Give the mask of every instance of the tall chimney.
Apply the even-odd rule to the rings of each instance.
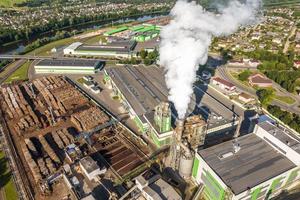
[[[184,128],[184,120],[180,119],[177,119],[176,122],[176,126],[175,130],[176,138],[177,142],[181,142],[183,132]]]

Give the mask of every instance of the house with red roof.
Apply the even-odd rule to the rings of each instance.
[[[266,87],[272,87],[272,81],[263,75],[258,73],[256,74],[251,75],[248,79],[249,83],[251,86]]]
[[[214,77],[212,80],[212,84],[213,84],[219,87],[224,90],[230,91],[234,91],[236,88],[237,87],[233,84],[225,80],[220,78],[221,77]]]

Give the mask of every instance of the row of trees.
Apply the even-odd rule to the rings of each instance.
[[[25,7],[23,6],[30,7],[37,7],[45,5],[50,6],[51,6],[54,4],[58,4],[62,6],[70,2],[71,1],[65,0],[27,0],[27,1],[19,3],[16,3],[15,6],[20,7]],[[159,3],[166,2],[166,3],[170,2],[174,2],[174,0],[86,0],[87,3],[105,3],[109,2],[114,3],[125,3],[123,2],[130,3],[138,4],[147,3]]]
[[[274,116],[279,119],[290,127],[294,129],[295,130],[300,133],[300,116],[296,114],[293,114],[289,112],[283,110],[279,107],[275,105],[269,105],[267,108],[268,111]]]
[[[270,71],[266,71],[264,72],[267,77],[273,80],[289,92],[294,92],[296,88],[300,85],[300,83],[298,80],[300,77],[300,71],[281,71],[274,70]]]
[[[155,8],[142,12],[134,8],[121,12],[110,13],[89,15],[66,17],[62,19],[51,19],[48,23],[44,25],[40,25],[40,24],[29,27],[25,29],[16,30],[9,28],[0,28],[0,46],[6,43],[14,42],[15,41],[27,39],[27,40],[46,32],[50,32],[59,30],[67,27],[71,27],[80,24],[96,21],[106,21],[114,19],[121,18],[127,16],[134,16],[138,14],[140,15],[153,12],[164,12],[169,10],[169,7],[164,7],[162,8]]]
[[[120,60],[119,63],[124,64],[139,64],[143,63],[145,65],[150,65],[156,62],[157,59],[159,55],[159,53],[155,48],[154,51],[150,52],[149,52],[145,50],[141,50],[137,55],[139,57],[131,57],[130,59]]]
[[[271,62],[277,63],[281,63],[287,65],[287,67],[291,68],[293,64],[293,56],[294,56],[291,52],[290,56],[286,56],[285,54],[281,53],[276,54],[268,51],[266,50],[260,49],[252,52],[248,52],[247,54],[248,56],[257,60]]]
[[[70,36],[75,34],[78,33],[74,31],[70,32],[63,31],[60,31],[56,32],[55,36],[51,37],[44,37],[40,39],[38,39],[31,43],[26,46],[25,47],[23,51],[19,54],[25,54],[38,48],[49,43],[54,41],[59,40],[70,37]]]
[[[155,50],[151,52],[145,51],[147,50],[142,50],[139,54],[138,56],[142,59],[144,64],[146,65],[150,65],[154,63],[157,59],[159,55],[159,51],[158,53],[157,49],[153,49]]]

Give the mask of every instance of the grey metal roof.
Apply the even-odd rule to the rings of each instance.
[[[72,60],[68,60],[52,59],[44,59],[46,60],[42,60],[35,65],[38,66],[64,66],[81,67],[95,67],[101,62],[98,60],[75,60],[77,59]]]
[[[263,140],[254,134],[249,134],[236,139],[236,143],[240,145],[241,149],[236,153],[226,158],[221,158],[221,156],[229,152],[233,152],[233,145],[232,141],[225,142],[220,144],[203,150],[199,150],[198,152],[201,156],[213,170],[235,194],[239,194],[247,190],[248,186],[251,188],[272,178],[292,168],[296,167],[296,165],[274,149]]]
[[[114,82],[138,115],[148,117],[147,113],[153,112],[155,106],[156,106],[162,101],[168,101],[168,89],[165,82],[164,75],[165,73],[163,68],[147,66],[149,67],[140,66],[136,67],[128,66],[123,67],[114,67],[105,69],[109,75],[110,75]],[[232,120],[233,112],[228,109],[216,100],[209,95],[205,94],[200,94],[197,91],[196,98],[193,94],[188,112],[191,113],[205,115],[203,108],[195,110],[195,106],[196,104],[201,107],[208,107],[210,115],[211,118],[209,127],[211,128],[222,125],[228,123]],[[222,115],[221,119],[213,119],[214,115],[219,117]],[[202,99],[200,103],[198,99]]]
[[[134,41],[122,41],[120,42],[115,42],[109,43],[105,45],[83,45],[79,46],[76,50],[81,51],[105,51],[122,52],[128,52],[133,51],[136,45],[136,42]]]
[[[158,179],[158,180],[143,189],[148,193],[146,194],[150,195],[153,199],[158,200],[182,200],[181,196],[173,189],[173,187],[163,180],[162,179]]]
[[[257,124],[259,126],[271,134],[279,140],[284,143],[291,148],[297,152],[300,153],[300,138],[289,130],[281,126],[278,126],[274,125],[267,121]]]
[[[151,67],[147,68],[143,67],[130,67],[126,66],[124,67],[120,67],[110,68],[106,69],[107,72],[113,80],[114,82],[138,115],[140,116],[148,112],[151,112],[154,108],[156,106],[162,101],[167,101],[167,93],[162,93],[161,88],[164,87],[160,83],[156,81],[152,81],[153,77],[157,76],[161,71],[157,68]]]

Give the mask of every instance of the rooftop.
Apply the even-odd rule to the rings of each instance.
[[[178,193],[173,189],[174,188],[162,179],[161,178],[156,181],[148,186],[144,188],[145,192],[153,198],[153,199],[158,200],[165,200],[169,199],[176,200],[180,200],[182,199]]]
[[[250,95],[246,93],[242,92],[239,96],[244,98],[247,99],[252,99],[254,98]]]
[[[268,132],[282,142],[294,150],[298,153],[300,153],[300,138],[293,133],[289,130],[284,128],[284,127],[274,125],[267,121],[265,121],[258,124],[258,126],[259,126]]]
[[[83,167],[87,172],[88,173],[90,173],[98,169],[99,169],[99,167],[96,162],[97,161],[95,161],[89,156],[85,157],[80,160],[80,162]]]
[[[36,66],[64,66],[81,67],[95,67],[102,61],[96,60],[75,60],[77,59],[72,60],[68,60],[52,59],[44,59],[46,60],[42,60],[35,65]]]
[[[226,86],[230,87],[234,87],[235,85],[225,80],[220,78],[221,77],[214,77],[213,80],[218,82]]]
[[[251,76],[247,79],[251,80],[252,83],[271,83],[273,82],[269,79],[260,74],[255,74]]]
[[[126,66],[122,67],[114,67],[105,69],[119,89],[125,97],[138,116],[143,119],[142,116],[146,116],[150,122],[152,117],[154,108],[162,101],[168,101],[168,90],[164,78],[164,72],[163,68],[157,67],[143,67],[141,66],[137,67]],[[193,95],[189,106],[188,113],[201,114],[205,118],[210,116],[210,123],[209,127],[213,127],[232,122],[233,112],[209,95],[203,93],[199,90],[195,90],[195,95]],[[200,109],[194,109],[197,105]],[[174,112],[172,118],[175,118]],[[174,107],[170,108],[174,111]]]
[[[254,134],[249,134],[236,139],[236,143],[240,145],[241,149],[235,153],[234,152],[232,141],[225,142],[215,146],[202,150],[197,151],[200,155],[223,181],[235,194],[239,194],[245,191],[250,187],[251,188],[267,180],[297,166],[296,165],[273,148],[263,140]]]
[[[125,41],[118,41],[106,44],[107,45],[82,45],[77,48],[76,51],[111,51],[124,52],[128,52],[133,51],[136,45],[136,43],[135,41],[131,41],[127,40]]]

